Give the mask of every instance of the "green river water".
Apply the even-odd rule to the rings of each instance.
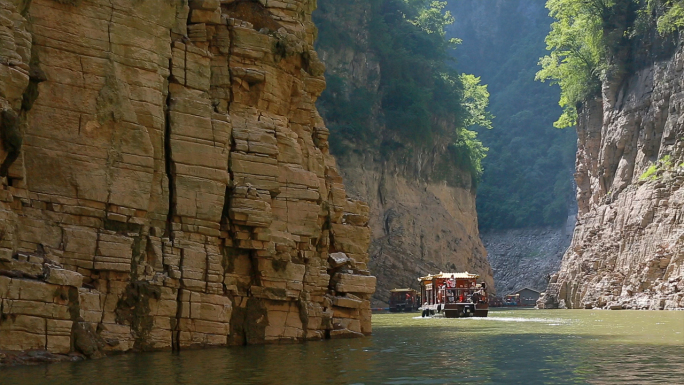
[[[492,310],[487,318],[451,319],[422,319],[415,314],[378,314],[373,317],[374,332],[372,338],[324,341],[301,344],[238,347],[121,355],[92,361],[9,368],[0,368],[0,384],[303,384],[454,384],[467,382],[481,384],[684,384],[684,312],[561,310]]]

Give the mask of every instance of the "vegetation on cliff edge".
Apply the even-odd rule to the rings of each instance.
[[[656,29],[663,35],[675,32],[684,26],[684,0],[548,0],[547,7],[555,20],[546,39],[547,49],[551,52],[540,60],[541,69],[537,74],[537,79],[543,81],[549,80],[561,88],[560,104],[564,111],[554,126],[561,128],[575,126],[577,119],[577,106],[585,100],[600,95],[602,81],[617,79],[627,71],[626,52],[629,48],[630,40],[638,38],[651,29]]]
[[[360,32],[348,27],[360,16],[352,13],[360,7],[349,5],[341,7],[333,1],[321,0],[314,19],[319,29],[318,49],[330,51],[349,49],[371,52],[378,61],[380,68],[378,79],[370,79],[369,83],[377,82],[377,93],[372,84],[354,84],[344,77],[327,72],[328,87],[319,100],[318,106],[331,132],[331,146],[333,153],[341,155],[349,151],[364,151],[364,144],[376,141],[387,156],[409,158],[412,152],[445,144],[451,167],[469,172],[473,180],[466,185],[476,184],[482,172],[481,162],[487,150],[477,138],[477,133],[468,129],[475,126],[491,127],[491,117],[487,110],[489,93],[478,77],[457,73],[450,64],[451,52],[460,41],[454,38],[447,39],[445,28],[455,20],[450,13],[444,11],[447,2],[420,0],[371,0],[366,2],[369,12],[367,24],[369,38],[366,42],[352,34]],[[436,173],[431,177],[458,183],[446,174]]]

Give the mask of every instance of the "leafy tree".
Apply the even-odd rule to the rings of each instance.
[[[658,15],[656,22],[658,31],[663,35],[674,32],[684,27],[684,0],[648,0],[645,9],[640,16],[648,18],[652,14],[654,13]]]
[[[600,79],[601,63],[604,55],[603,28],[602,18],[615,1],[610,0],[550,0],[546,3],[551,16],[557,20],[551,26],[551,30],[546,39],[547,49],[552,53],[541,58],[539,63],[542,67],[535,78],[542,81],[551,80],[553,84],[559,84],[561,89],[560,105],[563,109],[563,114],[553,125],[558,128],[574,126],[577,119],[576,104],[599,92],[601,84]]]
[[[554,84],[559,84],[561,89],[560,105],[564,108],[560,118],[554,125],[559,128],[574,126],[577,119],[576,105],[600,93],[601,81],[611,78],[619,78],[626,70],[626,61],[630,40],[644,33],[655,23],[661,35],[675,32],[684,26],[684,0],[548,0],[546,5],[555,20],[546,39],[547,47],[550,53],[540,59],[541,70],[537,74],[537,79],[543,81],[550,80]]]
[[[372,52],[380,64],[379,93],[369,92],[370,85],[346,83],[332,74],[327,73],[328,87],[319,100],[318,105],[331,131],[331,150],[338,155],[361,148],[369,140],[378,139],[384,153],[405,154],[398,157],[405,158],[416,146],[433,147],[439,141],[448,141],[453,163],[450,168],[470,171],[476,183],[482,172],[481,161],[487,149],[477,140],[475,132],[467,130],[471,126],[491,127],[491,116],[486,112],[489,96],[486,86],[479,84],[479,78],[460,74],[450,66],[451,53],[460,41],[455,38],[446,39],[446,27],[455,21],[450,12],[444,10],[448,2],[420,0],[367,0],[370,7],[369,36],[366,46],[360,47],[332,30],[349,30],[344,27],[354,21],[343,19],[352,12],[353,5],[347,4],[347,8],[334,9],[334,0],[320,0],[320,12],[313,14],[319,29],[318,48],[332,51],[351,48]],[[380,125],[387,133],[381,133]]]
[[[462,74],[460,78],[464,88],[464,93],[463,104],[467,112],[467,116],[464,121],[466,127],[474,126],[478,126],[490,129],[492,128],[492,120],[493,116],[487,110],[489,103],[489,93],[486,85],[480,85],[481,78],[473,75],[466,74]]]

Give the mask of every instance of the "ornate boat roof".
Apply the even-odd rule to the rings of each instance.
[[[430,275],[423,277],[418,278],[419,281],[424,281],[431,280],[435,278],[451,278],[452,274],[455,279],[475,279],[479,278],[479,275],[470,273],[466,272],[451,273],[447,273],[441,272],[438,274]]]

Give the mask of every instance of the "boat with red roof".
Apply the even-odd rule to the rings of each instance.
[[[489,307],[486,286],[485,282],[477,283],[479,275],[466,272],[458,273],[441,273],[418,278],[421,289],[421,297],[424,301],[422,308],[424,316],[443,316],[447,318],[474,317],[487,317]]]

